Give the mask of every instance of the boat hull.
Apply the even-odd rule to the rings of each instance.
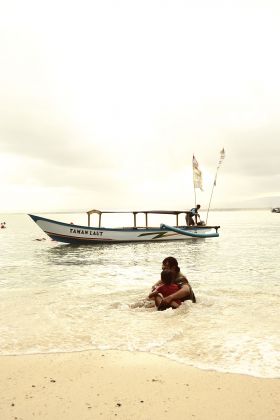
[[[60,242],[74,244],[105,244],[135,242],[157,242],[175,240],[181,240],[192,239],[197,235],[199,237],[215,237],[219,236],[218,231],[219,226],[181,226],[176,232],[166,228],[118,228],[106,228],[92,227],[70,224],[57,221],[30,214],[29,215],[33,221],[53,240]]]

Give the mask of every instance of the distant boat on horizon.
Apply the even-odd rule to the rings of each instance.
[[[272,208],[271,212],[276,213],[280,213],[280,207],[274,207],[276,208]]]

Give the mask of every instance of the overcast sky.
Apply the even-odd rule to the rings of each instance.
[[[212,200],[212,208],[280,206],[280,23],[280,0],[211,0],[192,1],[184,0],[87,0],[72,1],[66,0],[0,0],[0,185],[1,191],[0,212],[20,212],[103,209],[185,209],[195,204],[192,180],[192,155],[196,157],[204,177],[204,191],[196,190],[197,200],[205,209],[208,204],[221,149],[225,148],[226,156],[219,170]]]

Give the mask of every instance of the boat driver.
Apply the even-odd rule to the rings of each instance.
[[[200,221],[200,215],[198,214],[198,210],[199,210],[201,206],[198,203],[197,206],[193,208],[188,212],[187,211],[186,218],[186,222],[188,226],[198,225],[198,217]]]

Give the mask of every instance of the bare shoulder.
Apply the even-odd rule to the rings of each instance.
[[[185,285],[189,285],[189,283],[187,277],[180,271],[178,274],[177,279],[176,277],[176,282],[181,284],[183,285],[187,284]]]

